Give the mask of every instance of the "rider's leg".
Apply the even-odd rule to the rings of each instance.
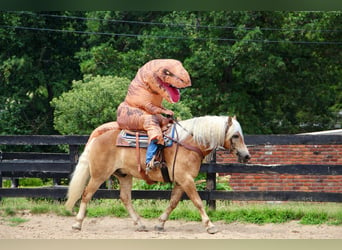
[[[152,115],[145,119],[144,126],[144,128],[147,132],[150,142],[147,149],[146,154],[146,163],[149,168],[152,168],[154,165],[154,159],[157,152],[159,150],[164,146],[164,141],[161,129],[159,123],[159,121],[156,116]]]
[[[151,161],[153,157],[156,153],[158,149],[157,139],[154,139],[153,141],[152,139],[147,148],[146,155],[146,164],[147,164]]]
[[[152,139],[147,148],[146,155],[146,165],[150,166],[148,167],[153,167],[156,162],[155,163],[155,159],[154,159],[158,151],[159,150],[163,148],[163,145],[157,144],[158,140],[156,139],[153,140]]]

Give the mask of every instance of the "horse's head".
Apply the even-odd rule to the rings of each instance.
[[[230,150],[231,153],[236,154],[239,162],[241,162],[246,163],[251,157],[246,145],[245,144],[243,135],[241,127],[235,116],[233,117],[228,117],[228,128],[226,132],[226,135],[224,144],[224,148]]]

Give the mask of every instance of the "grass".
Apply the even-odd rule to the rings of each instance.
[[[212,221],[223,221],[227,223],[235,222],[261,224],[272,223],[283,223],[295,220],[304,225],[316,225],[320,224],[337,225],[342,225],[342,213],[341,204],[337,203],[308,203],[292,202],[277,204],[273,204],[259,203],[255,204],[245,203],[238,204],[227,201],[218,201],[216,211],[207,211]],[[64,203],[56,201],[45,199],[9,198],[3,198],[0,204],[0,220],[7,222],[14,226],[23,223],[26,219],[21,218],[22,211],[28,211],[33,214],[52,213],[62,216],[71,216],[72,214],[64,209]],[[122,218],[128,218],[128,213],[120,200],[115,200],[99,199],[90,201],[87,212],[87,217],[97,217],[110,216]],[[133,204],[139,214],[146,219],[159,217],[168,205],[168,201],[154,200],[134,200]],[[201,219],[198,211],[189,200],[180,202],[176,209],[170,214],[170,220],[200,221]]]
[[[16,226],[20,224],[28,221],[28,219],[24,219],[19,217],[12,217],[8,219],[7,220],[8,224],[11,226]]]

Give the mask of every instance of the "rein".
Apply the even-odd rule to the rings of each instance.
[[[199,156],[203,159],[204,157],[203,152],[197,147],[187,144],[181,142],[173,138],[166,135],[163,135],[167,138],[171,140],[176,143],[177,143],[177,145],[183,146],[185,148],[189,150],[194,151],[199,154]]]
[[[187,144],[183,143],[178,140],[179,136],[178,135],[177,129],[175,129],[177,139],[176,139],[165,134],[164,133],[164,137],[165,137],[172,141],[176,143],[176,149],[173,163],[172,168],[172,181],[174,181],[175,165],[178,152],[179,146],[182,146],[187,149],[195,152],[198,153],[202,160],[204,157],[204,155],[202,151],[197,147]],[[179,122],[172,117],[168,117],[172,119],[174,123],[175,123],[184,130],[190,135],[193,136],[189,131],[182,126],[181,126]]]

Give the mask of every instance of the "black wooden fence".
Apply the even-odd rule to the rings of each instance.
[[[56,180],[55,185],[50,187],[28,188],[4,188],[0,185],[0,197],[42,197],[56,199],[64,199],[66,195],[67,187],[58,185],[58,180],[62,178],[69,178],[77,162],[81,148],[86,142],[89,136],[69,136],[49,135],[21,136],[0,136],[0,145],[24,146],[31,145],[47,146],[66,145],[69,149],[69,153],[19,152],[8,152],[4,150],[0,152],[0,184],[1,184],[4,178],[15,178],[27,177],[52,178]],[[312,192],[282,191],[216,191],[216,173],[270,173],[316,175],[342,175],[342,165],[304,165],[300,164],[288,165],[277,165],[273,166],[249,164],[218,164],[214,161],[210,163],[202,164],[200,171],[207,173],[207,190],[198,192],[202,199],[207,201],[210,206],[214,209],[216,200],[248,200],[271,201],[309,201],[332,202],[342,202],[342,193]],[[247,145],[292,145],[296,144],[313,145],[342,144],[342,135],[245,135],[245,141]],[[169,199],[171,191],[141,190],[132,190],[132,199]],[[110,189],[100,188],[96,193],[94,198],[119,198],[119,191]],[[187,199],[186,195],[182,198]]]

